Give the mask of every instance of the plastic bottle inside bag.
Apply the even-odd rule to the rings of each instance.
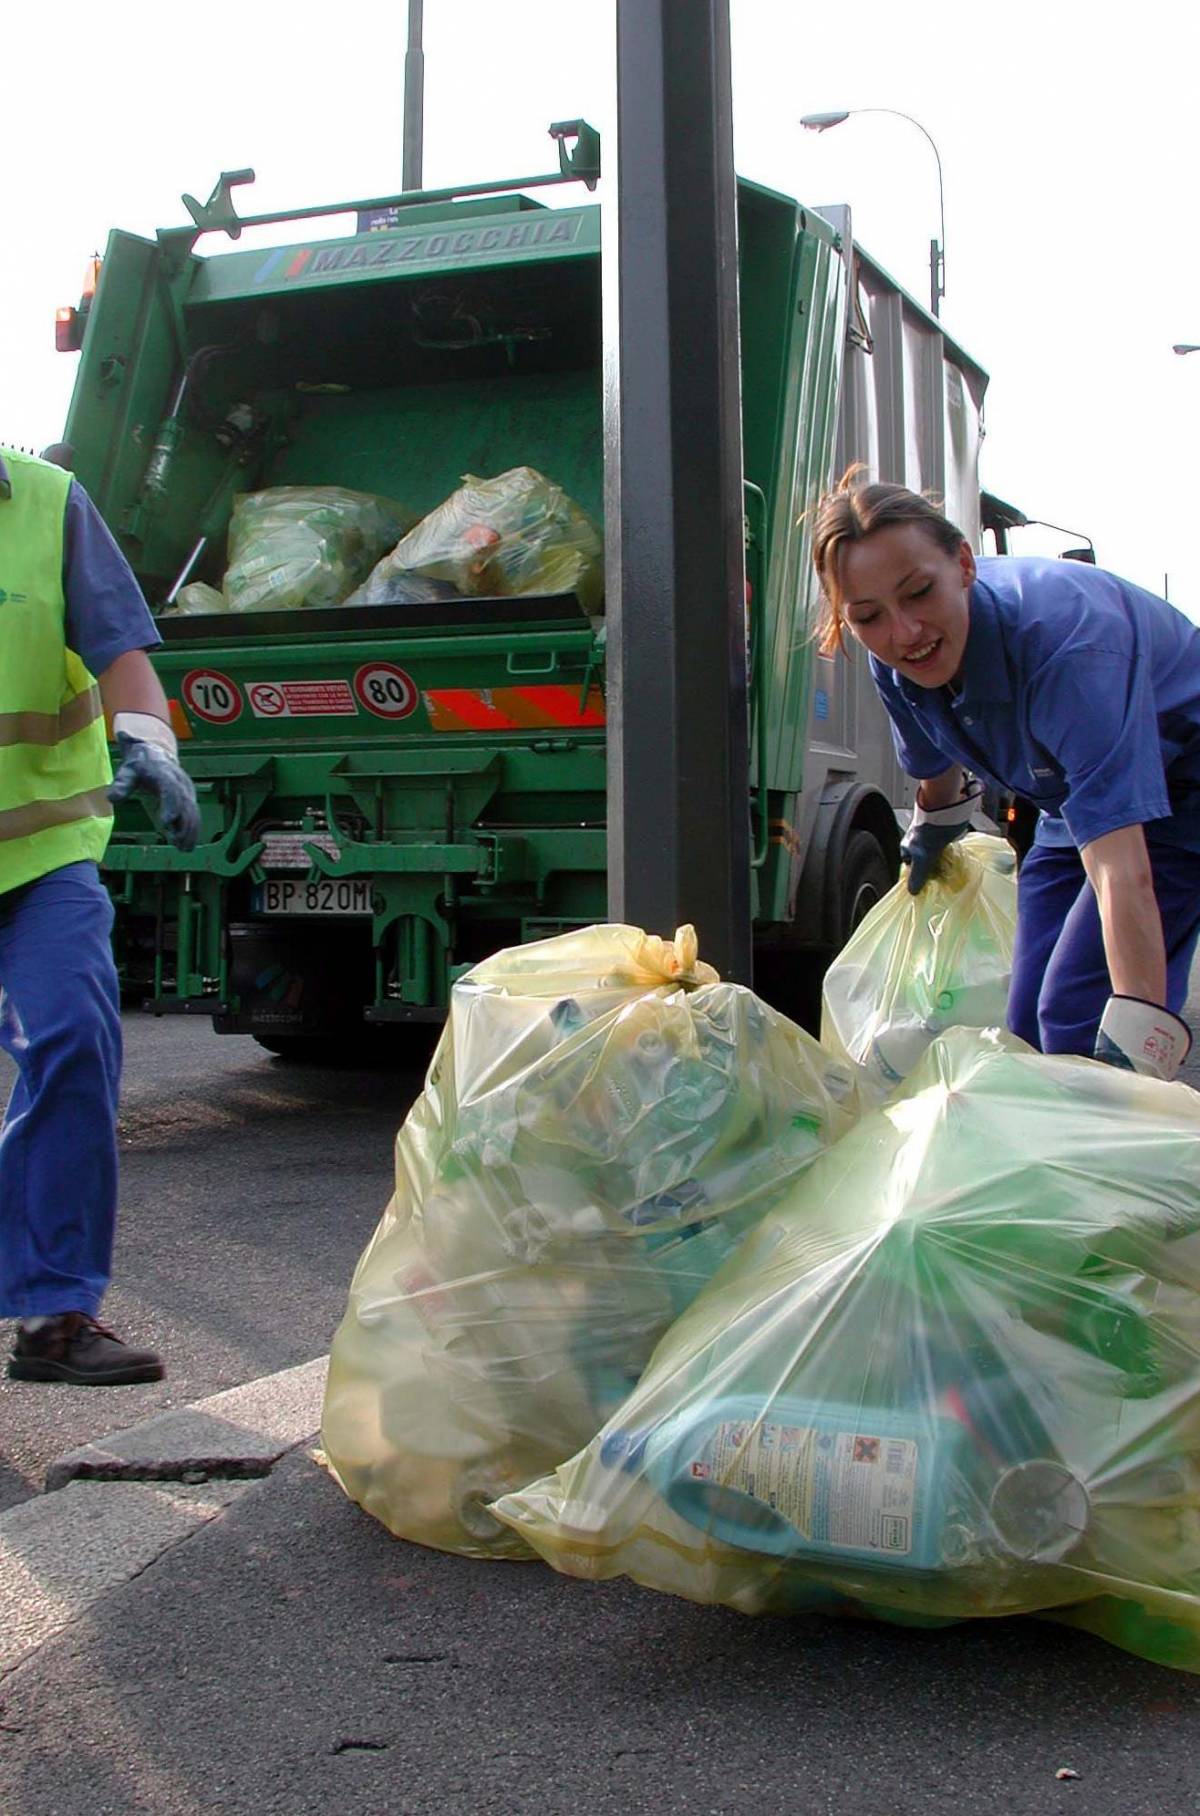
[[[676,1515],[720,1543],[778,1558],[844,1558],[890,1570],[921,1572],[961,1568],[998,1555],[1020,1563],[1059,1561],[1075,1548],[1090,1526],[1090,1501],[1083,1483],[1055,1457],[1042,1456],[1006,1463],[978,1441],[978,1435],[962,1418],[791,1400],[730,1396],[696,1405],[648,1432],[610,1432],[602,1445],[601,1460],[614,1468],[643,1474]]]

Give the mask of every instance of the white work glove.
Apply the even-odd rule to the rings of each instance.
[[[1108,1000],[1100,1023],[1093,1056],[1104,1063],[1169,1082],[1175,1079],[1192,1046],[1192,1033],[1185,1022],[1160,1005],[1135,997],[1113,994]]]
[[[146,797],[152,804],[161,828],[169,842],[185,852],[194,849],[200,832],[200,817],[194,785],[178,761],[176,737],[170,727],[153,715],[125,710],[115,715],[113,727],[119,754],[119,763],[107,797],[115,804],[134,794]]]
[[[908,866],[907,888],[910,894],[917,895],[937,872],[940,859],[947,846],[970,829],[972,815],[983,788],[978,781],[969,781],[958,801],[940,809],[926,810],[917,802],[900,848],[901,863]]]

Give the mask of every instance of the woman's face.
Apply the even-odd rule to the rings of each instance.
[[[839,566],[845,624],[856,639],[878,659],[918,685],[933,688],[952,682],[961,667],[969,629],[969,590],[976,573],[973,552],[964,540],[955,556],[945,553],[919,523],[902,523],[878,529],[862,540],[842,545]]]

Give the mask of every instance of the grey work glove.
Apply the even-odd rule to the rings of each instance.
[[[1139,998],[1113,994],[1108,1000],[1100,1023],[1093,1056],[1104,1063],[1169,1082],[1176,1078],[1192,1046],[1192,1034],[1187,1024],[1164,1007]]]
[[[919,805],[915,806],[910,824],[900,847],[901,862],[908,867],[907,889],[911,895],[919,894],[931,878],[936,875],[941,858],[948,845],[970,830],[972,813],[982,790],[978,782],[970,782],[959,801],[940,809],[926,810]]]
[[[150,715],[138,713],[118,713],[113,723],[120,760],[107,796],[114,804],[136,794],[150,801],[162,831],[170,843],[185,852],[194,849],[200,832],[200,818],[194,785],[174,754],[175,740],[170,728]]]

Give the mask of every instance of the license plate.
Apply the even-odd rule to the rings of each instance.
[[[294,880],[267,880],[254,890],[253,905],[256,912],[271,915],[301,915],[366,916],[372,913],[370,881],[324,879],[313,883]]]

